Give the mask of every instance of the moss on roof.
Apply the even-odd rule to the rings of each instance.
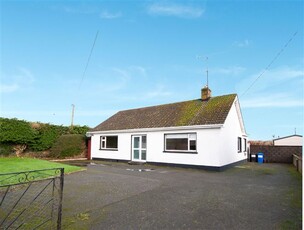
[[[92,131],[124,130],[129,129],[154,128],[201,125],[214,124],[223,124],[225,121],[236,95],[235,93],[228,95],[213,97],[206,101],[200,99],[175,103],[128,110],[118,112],[114,115],[91,130]]]

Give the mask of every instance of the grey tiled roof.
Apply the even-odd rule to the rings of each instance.
[[[121,130],[131,129],[152,128],[168,127],[187,126],[200,125],[219,124],[223,124],[225,121],[229,111],[236,96],[236,94],[232,94],[228,95],[220,96],[210,98],[207,102],[200,99],[181,102],[161,105],[141,108],[121,111],[117,113],[91,130],[89,131],[98,131]]]

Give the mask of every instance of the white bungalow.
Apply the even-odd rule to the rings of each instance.
[[[88,132],[87,136],[91,138],[89,146],[89,151],[90,159],[117,160],[121,161],[142,162],[146,162],[150,164],[169,164],[181,166],[204,168],[215,170],[219,170],[243,161],[247,160],[247,138],[237,95],[233,94],[221,96],[211,97],[211,91],[208,87],[204,87],[201,91],[201,99],[128,110],[120,111]]]
[[[278,139],[273,139],[273,145],[276,146],[302,146],[303,144],[303,137],[300,135],[295,134],[293,135],[288,136],[277,138]]]

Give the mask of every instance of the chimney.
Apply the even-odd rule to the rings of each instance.
[[[209,86],[206,86],[202,88],[201,91],[201,98],[204,102],[204,100],[209,100],[211,97],[211,90],[207,87]]]

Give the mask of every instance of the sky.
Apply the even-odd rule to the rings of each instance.
[[[1,13],[1,23],[0,116],[61,125],[71,125],[72,104],[75,105],[74,124],[94,127],[119,111],[129,109],[176,102],[200,98],[200,90],[206,83],[206,69],[209,73],[209,86],[212,91],[212,96],[234,93],[238,94],[245,126],[249,139],[260,140],[269,140],[276,137],[303,133],[304,40],[303,36],[304,20],[304,2],[295,0],[243,1],[242,0],[220,1],[67,1],[2,1],[0,5]]]

